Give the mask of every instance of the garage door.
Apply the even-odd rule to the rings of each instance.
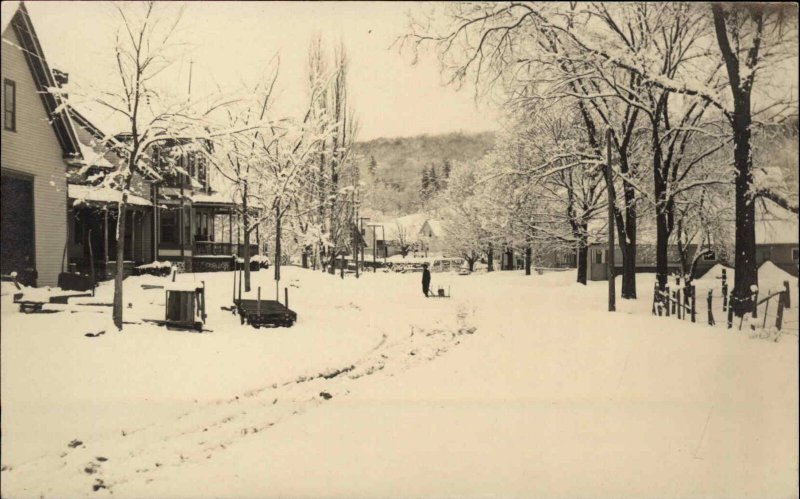
[[[34,223],[33,200],[33,185],[32,180],[10,175],[4,174],[0,177],[0,265],[2,274],[8,274],[14,271],[18,272],[35,267]]]

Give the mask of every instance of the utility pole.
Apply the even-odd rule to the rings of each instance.
[[[615,200],[613,184],[611,161],[611,145],[612,131],[609,127],[606,131],[606,142],[607,152],[606,175],[608,206],[608,222],[607,226],[608,234],[608,249],[607,264],[608,286],[608,311],[611,312],[615,311],[615,257],[614,252],[615,242],[614,231],[615,233],[614,212]]]
[[[366,236],[364,229],[364,223],[362,223],[366,220],[370,220],[370,218],[368,217],[360,217],[359,220],[359,229],[361,232],[360,236],[362,237],[362,238]],[[364,264],[364,245],[361,245],[361,260],[363,266]]]

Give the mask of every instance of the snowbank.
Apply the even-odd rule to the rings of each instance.
[[[761,265],[758,270],[758,274],[759,282],[780,283],[778,282],[788,281],[790,282],[798,280],[794,276],[776,266],[774,263],[768,260]]]
[[[650,315],[651,278],[637,276],[639,300],[617,300],[617,313],[605,313],[606,283],[575,284],[573,272],[526,276],[521,271],[452,277],[451,299],[424,299],[417,274],[366,273],[359,280],[289,267],[281,284],[300,320],[292,329],[253,330],[219,307],[231,304],[232,273],[178,275],[179,283],[207,283],[210,334],[184,333],[137,323],[92,339],[82,333],[96,327],[98,314],[3,315],[3,465],[3,496],[77,497],[111,493],[116,497],[442,497],[731,497],[779,497],[796,495],[798,421],[797,337],[787,335],[778,343],[748,338],[747,334]],[[163,292],[141,290],[140,283],[165,283],[168,279],[148,276],[126,279],[125,300],[133,303],[127,320],[163,313]],[[268,273],[256,272],[249,296],[277,291]],[[97,299],[110,298],[111,286],[103,285]],[[48,369],[30,369],[32,359]]]

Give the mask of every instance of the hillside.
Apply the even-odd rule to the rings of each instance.
[[[355,148],[361,172],[361,178],[365,185],[365,207],[388,214],[401,215],[415,212],[423,207],[424,201],[421,193],[423,170],[429,171],[432,167],[438,180],[445,177],[446,163],[451,165],[457,162],[475,160],[481,157],[494,146],[495,134],[491,132],[471,134],[457,132],[440,135],[427,135],[399,138],[380,138],[357,143]]]

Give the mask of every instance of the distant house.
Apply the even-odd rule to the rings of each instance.
[[[67,183],[65,174],[67,163],[81,159],[80,146],[68,116],[63,112],[55,112],[61,102],[46,90],[56,86],[56,79],[48,64],[25,5],[21,2],[16,9],[4,4],[2,20],[2,81],[3,87],[0,104],[3,110],[2,143],[0,178],[2,207],[0,263],[2,275],[17,272],[19,280],[29,284],[42,285],[56,285],[67,240]]]
[[[769,201],[765,201],[766,210],[760,207],[757,211],[756,232],[756,262],[758,266],[768,260],[792,275],[798,276],[798,223],[797,216],[778,207]],[[640,230],[638,235],[636,265],[637,272],[656,272],[654,231]],[[605,243],[590,244],[588,255],[588,280],[607,280],[607,264],[608,252]],[[696,276],[702,275],[717,263],[734,264],[732,255],[713,253],[701,257],[696,268]],[[668,245],[668,269],[670,273],[680,271],[680,260],[677,245]],[[619,276],[622,272],[622,257],[620,249],[615,247],[615,274]],[[688,248],[688,258],[690,263],[698,249],[698,245],[692,243]]]
[[[434,219],[427,219],[422,225],[418,233],[418,238],[424,247],[421,249],[436,253],[441,253],[445,251],[445,221]]]
[[[365,254],[373,253],[377,258],[387,258],[395,255],[402,254],[402,246],[410,247],[409,253],[420,249],[420,230],[427,220],[427,215],[423,213],[416,213],[388,220],[375,222],[368,224],[364,232],[364,240],[366,244]]]
[[[798,240],[798,232],[800,228],[796,216],[789,214],[789,218],[777,217],[773,215],[762,217],[756,224],[756,256],[757,264],[760,265],[766,261],[770,261],[783,270],[795,276],[800,273],[798,267],[800,263],[800,250]]]

